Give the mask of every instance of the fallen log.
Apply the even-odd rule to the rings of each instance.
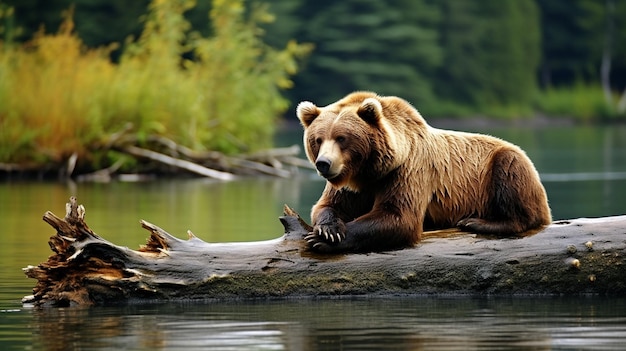
[[[280,220],[285,228],[285,235],[273,240],[245,243],[206,243],[189,232],[188,240],[178,239],[157,226],[142,220],[141,225],[151,233],[147,244],[136,250],[114,245],[94,233],[85,222],[85,209],[72,197],[66,207],[66,216],[62,219],[47,211],[42,219],[58,231],[48,242],[54,254],[44,263],[24,268],[26,276],[38,280],[32,295],[24,297],[23,302],[40,306],[96,305],[150,301],[274,298],[331,297],[352,296],[448,294],[492,295],[539,294],[578,295],[585,294],[622,295],[626,292],[626,216],[559,221],[536,233],[529,233],[515,238],[499,239],[461,232],[455,229],[425,233],[425,237],[415,248],[379,253],[335,255],[321,255],[308,251],[303,238],[311,227],[287,206]]]

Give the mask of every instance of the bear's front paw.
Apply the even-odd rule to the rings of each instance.
[[[345,239],[345,227],[342,222],[331,225],[316,225],[311,233],[308,234],[305,238],[310,248],[316,251],[325,252],[333,251],[333,248]]]

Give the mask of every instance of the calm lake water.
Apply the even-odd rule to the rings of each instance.
[[[304,174],[291,180],[253,179],[224,183],[207,180],[165,180],[143,183],[76,184],[7,182],[0,184],[0,349],[5,350],[173,350],[177,349],[256,350],[370,349],[419,350],[445,349],[458,350],[486,349],[501,350],[622,350],[626,344],[626,298],[502,297],[477,297],[349,298],[338,300],[301,300],[236,302],[205,304],[164,304],[112,307],[54,309],[40,310],[22,306],[20,299],[29,293],[36,282],[25,277],[20,268],[43,261],[51,254],[47,242],[54,231],[40,219],[47,209],[62,217],[68,197],[75,194],[86,209],[86,221],[94,231],[114,243],[135,248],[144,243],[149,233],[139,227],[139,219],[147,220],[183,239],[188,229],[205,241],[217,242],[264,240],[280,236],[283,231],[278,219],[286,203],[308,218],[309,209],[319,196],[325,184],[314,175]],[[505,138],[522,146],[537,165],[548,194],[555,219],[626,214],[626,126],[603,127],[511,128],[476,130]],[[298,132],[280,139],[284,145],[301,142]]]

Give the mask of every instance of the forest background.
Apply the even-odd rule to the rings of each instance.
[[[271,146],[272,135],[281,121],[294,119],[293,107],[301,100],[310,100],[321,106],[332,102],[355,90],[371,90],[384,95],[399,95],[414,104],[427,119],[484,116],[501,119],[569,118],[582,123],[626,121],[626,0],[388,0],[315,0],[214,1],[165,0],[1,0],[0,5],[0,164],[39,164],[62,163],[71,155],[78,155],[87,169],[105,167],[125,156],[105,146],[121,129],[147,144],[150,135],[161,135],[195,150],[217,150],[228,154],[248,152]],[[133,169],[133,161],[124,166]]]

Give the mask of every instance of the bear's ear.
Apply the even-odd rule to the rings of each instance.
[[[382,106],[378,100],[374,98],[366,98],[363,102],[357,111],[357,115],[365,121],[371,124],[375,124],[379,121],[382,116]]]
[[[316,105],[308,101],[304,101],[299,103],[296,110],[297,116],[301,122],[304,127],[308,127],[312,123],[314,119],[318,117],[321,111]]]

